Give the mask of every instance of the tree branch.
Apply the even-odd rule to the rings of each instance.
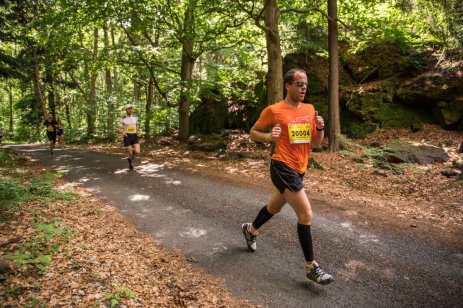
[[[312,8],[302,9],[297,9],[291,8],[279,10],[281,14],[285,13],[294,12],[292,13],[304,14],[309,13],[313,11],[319,12],[321,14],[327,19],[332,21],[341,23],[345,28],[350,29],[351,29],[351,27],[338,18],[334,19],[331,17],[329,15],[319,8],[315,7],[310,7]]]

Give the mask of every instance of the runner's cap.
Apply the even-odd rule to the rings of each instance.
[[[125,109],[131,108],[134,106],[131,104],[126,104],[125,107]]]

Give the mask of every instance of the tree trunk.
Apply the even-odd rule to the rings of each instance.
[[[151,114],[151,110],[153,103],[154,86],[154,82],[152,78],[150,76],[149,80],[147,94],[147,98],[145,110],[145,129],[144,127],[145,133],[145,138],[148,142],[151,138],[151,131],[150,124]]]
[[[95,100],[96,92],[96,88],[97,70],[93,67],[91,74],[90,83],[90,87],[89,96],[87,102],[87,137],[89,141],[95,134],[96,106]],[[97,58],[98,46],[98,28],[94,28],[94,34],[93,51],[92,58],[94,64]]]
[[[48,103],[49,109],[52,114],[56,119],[56,103],[54,87],[54,79],[52,69],[52,63],[49,63],[47,68],[46,69],[46,80],[48,87]]]
[[[268,70],[266,84],[267,82],[267,94],[268,104],[272,104],[283,99],[283,64],[279,32],[278,25],[280,12],[278,7],[277,0],[266,0],[264,16],[265,16],[265,25],[267,29],[265,32],[266,38],[266,43],[268,58]]]
[[[67,123],[66,124],[66,129],[72,129],[72,125],[70,113],[69,102],[67,101],[65,101],[65,111]]]
[[[48,114],[46,109],[45,102],[42,92],[40,82],[40,67],[37,59],[35,59],[34,62],[33,73],[33,77],[34,91],[36,99],[38,106],[41,111],[44,118],[45,119],[47,119]]]
[[[105,137],[112,141],[115,139],[114,122],[114,109],[113,90],[112,79],[110,67],[106,67],[105,70],[106,98],[107,96],[107,115],[106,122]],[[106,21],[103,26],[104,36],[105,56],[106,60],[110,58],[109,50],[110,46],[108,29]]]
[[[119,93],[118,75],[117,66],[115,66],[113,72],[113,86],[114,96],[116,97],[116,101],[118,101]],[[113,47],[116,44],[115,39],[115,33],[114,28],[111,28],[111,39]],[[112,115],[113,115],[114,118],[114,112]]]
[[[179,102],[179,131],[178,140],[184,141],[188,139],[189,135],[189,119],[190,97],[191,80],[195,59],[193,56],[194,33],[194,15],[193,13],[194,7],[190,4],[185,12],[184,21],[185,32],[182,43],[182,52],[181,75],[181,92]]]
[[[9,133],[10,139],[13,134],[14,125],[13,120],[13,84],[12,82],[8,82],[8,89],[9,107]]]
[[[329,130],[328,134],[329,140],[329,152],[337,152],[339,149],[339,142],[338,137],[341,132],[340,125],[339,96],[339,73],[338,50],[338,40],[337,17],[337,0],[328,0],[328,12],[329,18],[328,22],[329,50],[329,86],[328,84],[329,92]]]
[[[140,102],[141,98],[141,84],[139,80],[140,76],[134,75],[133,78],[133,101],[136,102]]]

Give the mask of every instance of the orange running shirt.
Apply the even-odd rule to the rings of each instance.
[[[272,105],[265,107],[256,123],[259,128],[263,130],[280,124],[281,130],[281,134],[276,143],[275,151],[271,158],[280,161],[286,164],[298,172],[303,174],[306,170],[311,149],[311,141],[317,133],[315,121],[315,110],[312,104],[300,103],[297,108],[290,106],[283,101],[281,101]]]

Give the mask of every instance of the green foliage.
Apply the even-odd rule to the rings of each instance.
[[[18,181],[10,179],[3,179],[1,180],[0,181],[0,200],[1,208],[5,207],[5,208],[20,201],[22,193],[27,190],[25,186],[20,184]]]
[[[21,286],[17,285],[13,285],[15,286],[5,288],[3,291],[4,292],[0,291],[0,295],[1,294],[6,297],[10,297],[15,298],[19,296],[21,294],[22,290]]]
[[[151,121],[153,130],[149,135],[170,133],[179,127],[177,104],[182,93],[189,95],[191,111],[198,105],[200,91],[211,86],[221,89],[221,99],[228,104],[243,102],[253,108],[263,101],[254,91],[265,78],[267,67],[266,38],[243,8],[251,10],[256,14],[263,9],[263,3],[258,1],[240,1],[241,7],[234,1],[213,2],[202,0],[172,2],[163,0],[155,1],[68,1],[23,2],[7,1],[0,11],[0,18],[8,27],[2,28],[0,48],[0,78],[5,87],[0,88],[0,124],[4,130],[9,123],[16,141],[46,141],[42,121],[42,110],[38,103],[34,89],[32,69],[37,63],[42,93],[45,100],[45,108],[66,122],[65,134],[67,141],[80,143],[111,137],[122,105],[135,101],[141,107],[135,112],[143,122]],[[461,49],[463,45],[463,8],[460,0],[441,1],[437,0],[338,0],[339,38],[350,52],[358,52],[375,43],[393,42],[406,51],[411,47],[420,49],[430,46],[443,50]],[[281,0],[277,2],[282,13],[279,24],[282,55],[297,52],[327,55],[327,18],[327,2],[318,0],[294,1]],[[155,79],[154,96],[156,109],[147,115],[143,107],[147,99],[147,88],[150,77]],[[424,63],[423,54],[417,53],[408,58],[410,68],[420,69]],[[185,58],[193,61],[192,76],[186,78]],[[86,135],[94,117],[95,131]],[[13,113],[9,108],[10,94],[13,102]],[[188,22],[186,12],[191,12],[193,18]]]
[[[461,46],[457,39],[463,25],[462,20],[458,18],[458,8],[457,1],[449,1],[453,3],[446,6],[439,1],[417,0],[401,1],[385,1],[377,0],[361,1],[341,0],[338,6],[338,16],[349,28],[340,27],[345,31],[339,31],[340,39],[350,42],[352,46],[356,46],[356,50],[362,50],[368,45],[375,42],[395,42],[404,49],[412,47],[421,47],[427,44],[439,45],[455,49]],[[452,28],[459,29],[452,32]]]
[[[44,308],[48,307],[47,304],[39,302],[41,301],[35,298],[31,298],[29,302],[30,303],[27,303],[25,307],[28,308]]]
[[[59,251],[63,245],[67,243],[72,234],[71,229],[59,228],[60,221],[55,221],[51,223],[40,222],[35,224],[35,229],[33,232],[32,239],[29,241],[21,244],[20,247],[11,254],[6,254],[5,258],[12,261],[12,265],[20,267],[31,267],[44,272],[50,264],[51,266],[51,256]]]
[[[135,298],[136,296],[136,292],[127,288],[124,286],[115,286],[115,288],[114,292],[109,294],[105,295],[104,300],[109,301],[110,306],[111,308],[116,306],[120,304],[121,303],[123,299],[130,298]]]
[[[21,203],[24,202],[38,201],[43,204],[47,204],[53,201],[60,201],[72,204],[76,202],[79,197],[76,193],[58,190],[53,188],[54,185],[53,180],[62,176],[58,173],[48,172],[37,178],[24,179],[27,170],[27,166],[23,166],[22,162],[25,155],[14,155],[11,151],[4,149],[0,149],[0,158],[2,162],[0,169],[0,222],[8,221]]]

